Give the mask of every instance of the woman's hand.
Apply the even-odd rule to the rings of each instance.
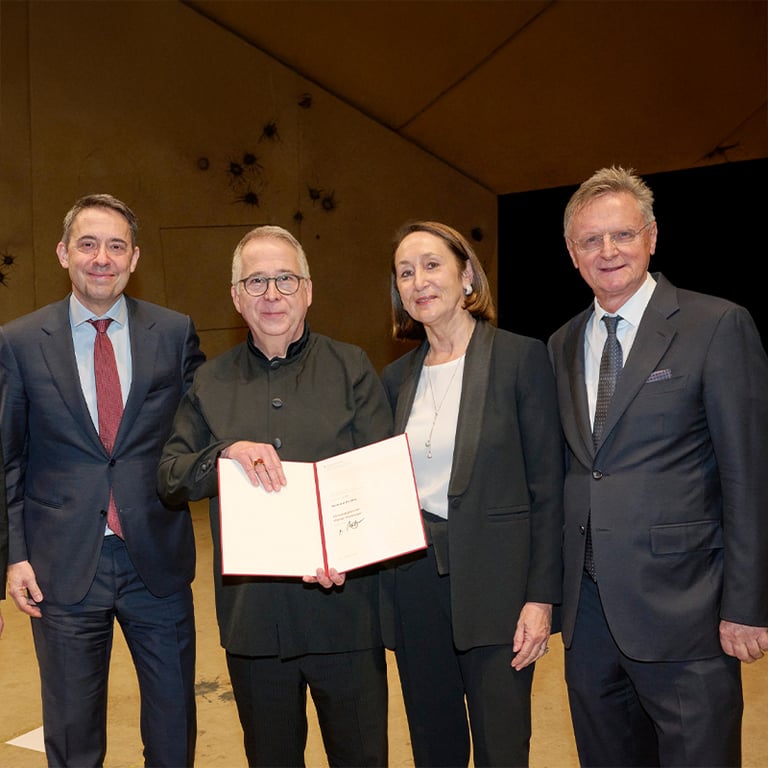
[[[513,641],[513,651],[515,655],[511,663],[512,668],[519,671],[539,659],[549,651],[548,644],[551,629],[552,613],[552,604],[528,602],[524,604],[519,617]]]

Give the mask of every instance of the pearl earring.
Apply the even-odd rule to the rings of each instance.
[[[471,284],[466,284],[463,289],[465,296],[470,296],[473,292],[473,288]]]

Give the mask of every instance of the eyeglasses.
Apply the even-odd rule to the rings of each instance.
[[[600,250],[604,245],[606,235],[614,245],[621,246],[630,244],[635,241],[640,234],[652,224],[654,220],[651,220],[639,229],[625,229],[617,231],[594,234],[578,240],[567,238],[580,250],[586,252],[591,252]]]
[[[274,282],[275,287],[279,293],[286,296],[295,294],[299,287],[301,280],[306,280],[306,277],[298,276],[292,273],[285,273],[272,277],[268,277],[261,275],[252,275],[242,279],[237,282],[242,284],[246,292],[253,297],[258,297],[264,295],[268,290],[270,282]]]

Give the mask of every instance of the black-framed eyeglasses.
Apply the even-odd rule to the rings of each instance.
[[[277,291],[283,295],[292,295],[296,293],[302,280],[306,280],[308,278],[289,273],[283,273],[273,277],[258,275],[252,275],[238,281],[249,295],[256,297],[264,295],[268,290],[270,282],[274,282]]]
[[[608,236],[611,242],[618,246],[627,245],[635,241],[640,234],[652,224],[654,220],[651,220],[642,227],[638,229],[624,229],[612,232],[606,232],[590,235],[584,238],[576,240],[568,238],[580,251],[587,252],[591,252],[599,250],[604,246],[605,237]]]

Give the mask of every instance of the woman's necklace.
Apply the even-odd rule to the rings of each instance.
[[[447,386],[438,405],[434,392],[430,370],[430,366],[425,366],[425,372],[429,389],[431,395],[433,411],[433,419],[427,440],[425,442],[425,447],[427,450],[427,458],[432,460],[432,437],[439,414],[450,390],[458,370],[462,367],[457,359],[457,364],[456,364]]]

